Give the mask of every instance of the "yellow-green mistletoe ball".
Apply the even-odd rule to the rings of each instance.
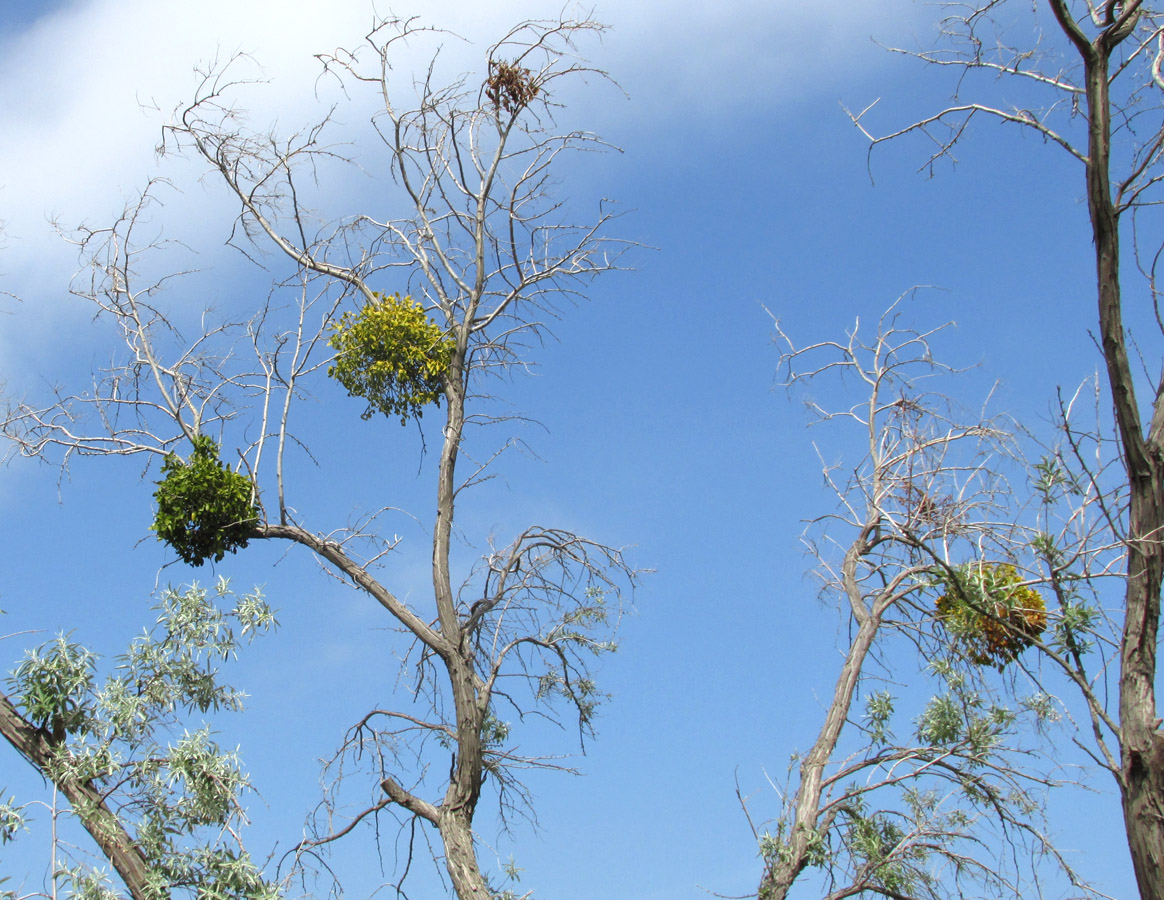
[[[423,307],[408,296],[377,294],[375,302],[368,303],[358,312],[347,312],[331,326],[335,333],[328,342],[337,352],[328,374],[342,384],[351,396],[361,397],[369,403],[361,418],[368,419],[378,412],[388,416],[399,415],[403,425],[410,416],[420,417],[424,406],[439,403],[455,345],[453,339],[425,314]]]

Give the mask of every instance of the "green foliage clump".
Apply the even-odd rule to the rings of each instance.
[[[894,699],[890,691],[878,691],[866,697],[866,707],[865,718],[868,722],[867,731],[874,742],[880,744],[884,743],[891,738],[889,722],[894,710]]]
[[[56,886],[63,889],[70,900],[122,900],[121,896],[113,888],[107,873],[103,871],[93,870],[80,865],[72,867],[58,869],[55,874]]]
[[[942,579],[945,591],[936,602],[938,619],[963,647],[969,659],[979,665],[994,665],[1001,669],[1034,643],[1045,630],[1047,619],[1045,604],[1040,594],[1025,584],[1014,565],[1007,563],[980,562],[961,566]]]
[[[858,801],[846,808],[843,838],[850,853],[859,866],[864,878],[886,896],[916,896],[919,882],[926,880],[923,867],[927,857],[926,846],[914,843],[909,832],[886,812],[867,812]]]
[[[439,403],[455,346],[454,340],[426,315],[423,308],[408,296],[376,294],[376,302],[369,303],[357,313],[347,312],[331,326],[335,332],[328,342],[338,353],[327,373],[346,388],[350,396],[361,397],[369,403],[361,418],[368,419],[378,412],[390,417],[397,414],[405,425],[409,416],[421,417],[423,406]]]
[[[759,838],[759,848],[761,857],[771,866],[785,866],[792,860],[791,840],[786,837],[788,823],[786,818],[781,818],[777,823],[775,836],[766,830]],[[796,829],[805,835],[805,864],[811,867],[820,868],[827,866],[831,859],[831,854],[826,842],[825,835],[820,831],[801,825]]]
[[[86,727],[91,717],[84,700],[92,689],[95,656],[83,646],[69,642],[62,633],[53,641],[36,650],[29,651],[14,672],[11,680],[14,690],[14,701],[23,711],[29,721],[51,733],[59,740]]]
[[[153,529],[161,540],[170,545],[188,565],[200,566],[209,558],[220,562],[225,554],[246,546],[259,513],[254,498],[254,485],[249,478],[232,470],[219,460],[217,444],[208,436],[200,435],[193,438],[193,452],[189,461],[185,461],[175,454],[168,454],[162,468],[163,477],[154,496],[158,507]]]
[[[277,891],[242,847],[238,836],[246,817],[241,799],[251,786],[236,752],[219,747],[205,722],[191,729],[189,720],[216,709],[241,710],[243,693],[218,679],[219,665],[236,655],[244,643],[275,626],[274,612],[258,593],[234,598],[225,580],[218,581],[216,599],[234,604],[223,608],[197,585],[182,591],[169,590],[163,595],[155,628],[136,639],[102,685],[93,677],[98,658],[85,648],[61,638],[29,653],[10,679],[13,700],[32,723],[52,724],[68,713],[59,751],[43,774],[58,782],[67,779],[87,783],[102,793],[107,806],[149,865],[156,897],[177,900],[276,900]],[[57,884],[77,900],[117,900],[105,871],[79,861],[56,870]],[[0,803],[0,843],[14,837],[23,824],[15,799]]]
[[[985,765],[993,754],[997,753],[1004,736],[1016,722],[1016,714],[1005,706],[989,702],[989,698],[973,688],[955,657],[931,660],[931,667],[945,684],[947,690],[930,698],[916,723],[918,740],[930,746],[956,750],[969,768]]]
[[[949,746],[961,739],[965,731],[963,708],[960,704],[958,698],[949,694],[945,694],[931,697],[917,723],[918,739],[931,746]]]
[[[538,702],[551,705],[558,701],[566,701],[577,711],[580,726],[593,735],[593,722],[599,707],[610,695],[600,691],[597,684],[579,667],[576,671],[569,657],[581,659],[583,654],[596,656],[617,651],[617,643],[612,640],[603,640],[597,635],[610,627],[610,610],[606,604],[606,594],[599,586],[591,585],[586,588],[576,605],[562,612],[559,619],[540,635],[540,640],[556,649],[557,653],[550,661],[545,672],[538,677],[535,696]]]

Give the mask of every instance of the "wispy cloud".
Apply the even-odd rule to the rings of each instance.
[[[273,83],[263,96],[263,117],[290,119],[314,87],[320,68],[312,55],[357,43],[374,19],[367,0],[347,0],[323,5],[303,0],[208,0],[199,4],[159,4],[143,0],[91,0],[56,11],[7,41],[0,73],[0,105],[5,111],[4,137],[0,141],[0,206],[14,244],[42,232],[45,214],[58,214],[68,222],[92,215],[107,215],[117,196],[133,192],[154,169],[152,154],[166,113],[192,93],[196,64],[240,52],[252,53]],[[856,78],[870,55],[870,35],[892,18],[882,3],[830,0],[809,4],[787,0],[738,0],[714,5],[625,4],[610,13],[615,27],[601,61],[621,79],[634,83],[634,119],[656,124],[678,105],[698,114],[717,108],[731,113],[820,89],[834,90],[838,80]],[[418,4],[426,20],[475,39],[486,39],[516,19],[556,12],[558,6],[524,0],[485,4],[446,0]],[[895,1],[895,29],[907,22],[914,5]],[[9,249],[23,262],[24,255],[16,245]]]
[[[658,123],[678,112],[694,116],[732,117],[752,114],[762,108],[804,100],[815,102],[835,100],[839,88],[864,80],[885,56],[873,40],[896,41],[933,15],[919,4],[901,0],[872,3],[861,0],[818,0],[812,4],[787,0],[727,0],[718,4],[698,3],[672,6],[653,3],[630,4],[621,9],[611,43],[619,58],[619,77],[634,84],[636,98],[644,101],[634,116]]]
[[[195,91],[197,65],[246,52],[262,67],[250,70],[271,82],[253,96],[257,127],[300,128],[321,113],[314,105],[321,67],[313,54],[358,44],[376,15],[367,0],[342,0],[324,5],[306,0],[207,0],[199,4],[159,4],[146,0],[89,0],[64,6],[16,34],[0,35],[0,104],[6,124],[0,136],[0,220],[5,222],[6,244],[0,252],[2,286],[30,300],[21,311],[25,329],[18,342],[9,327],[0,332],[0,364],[29,346],[46,346],[36,328],[56,328],[76,254],[53,233],[50,218],[69,229],[82,222],[104,223],[153,176],[176,179],[188,192],[169,213],[167,230],[177,215],[225,227],[230,218],[194,183],[199,166],[156,161],[154,152],[169,114]],[[597,110],[600,127],[641,132],[731,119],[811,96],[832,103],[840,86],[860,79],[877,55],[869,37],[889,23],[899,32],[917,18],[916,5],[904,0],[873,4],[861,0],[728,0],[720,4],[626,3],[607,11],[614,29],[594,56],[630,91],[630,102],[619,102],[617,93],[581,101],[586,113]],[[542,0],[505,0],[488,4],[452,0],[411,1],[391,7],[400,16],[422,11],[424,22],[446,27],[473,41],[487,41],[518,20],[556,14],[559,8]],[[456,71],[472,67],[479,50],[450,37],[445,41],[444,64]],[[412,62],[405,59],[398,68],[406,75]]]

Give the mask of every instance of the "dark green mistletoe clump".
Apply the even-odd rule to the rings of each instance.
[[[170,545],[187,564],[201,566],[207,559],[222,560],[225,554],[246,546],[258,517],[252,481],[220,461],[217,444],[209,436],[199,435],[193,439],[193,453],[187,462],[176,454],[168,454],[162,467],[163,477],[154,496],[158,506],[153,528],[159,539]]]
[[[410,416],[420,417],[424,405],[439,403],[455,346],[453,339],[425,314],[423,307],[408,296],[377,294],[376,301],[364,306],[358,313],[347,312],[330,327],[336,332],[328,342],[338,353],[327,373],[346,388],[351,396],[361,397],[369,403],[361,418],[368,419],[378,412],[390,417],[398,414],[403,425]]]

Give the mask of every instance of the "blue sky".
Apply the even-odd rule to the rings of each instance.
[[[600,279],[585,304],[564,308],[532,371],[501,388],[517,412],[541,423],[520,432],[533,453],[506,459],[501,475],[458,510],[470,542],[530,521],[563,525],[629,550],[647,575],[601,683],[614,694],[576,778],[539,776],[534,783],[541,829],[497,841],[526,871],[522,885],[557,900],[691,898],[753,890],[760,869],[735,794],[736,779],[760,811],[790,752],[811,742],[835,671],[839,619],[804,576],[803,521],[832,506],[821,480],[805,411],[779,389],[769,310],[803,341],[839,337],[857,316],[869,322],[912,285],[931,285],[906,307],[919,325],[959,322],[938,347],[956,365],[982,364],[958,386],[972,402],[998,382],[996,405],[1038,429],[1057,385],[1074,386],[1099,364],[1089,338],[1093,276],[1080,171],[1065,155],[1005,129],[977,125],[956,166],[918,175],[926,148],[906,141],[867,158],[865,143],[842,112],[882,98],[874,120],[887,130],[940,105],[951,85],[875,44],[926,44],[935,10],[906,0],[830,0],[813,4],[771,0],[685,10],[669,4],[627,2],[594,10],[613,30],[591,56],[625,88],[577,96],[572,114],[623,150],[579,161],[562,174],[571,198],[615,197],[626,211],[616,233],[644,245],[629,257],[635,269]],[[105,220],[155,174],[178,185],[158,223],[196,249],[199,273],[174,293],[175,304],[237,304],[265,286],[263,275],[224,247],[231,207],[194,167],[153,157],[164,116],[191,93],[196,62],[243,49],[265,65],[272,83],[249,97],[256,123],[304,124],[315,111],[313,54],[359,40],[372,16],[367,2],[209,2],[168,6],[135,0],[26,4],[0,0],[0,218],[7,222],[0,285],[24,302],[0,302],[0,376],[17,395],[82,381],[117,345],[66,290],[76,258],[46,224]],[[391,702],[396,638],[367,600],[325,578],[302,556],[262,546],[217,566],[241,588],[260,583],[280,613],[281,631],[249,652],[234,671],[252,699],[244,719],[217,723],[227,743],[239,742],[264,801],[254,806],[253,850],[292,840],[315,798],[316,764],[367,705]],[[67,630],[112,655],[146,624],[154,585],[213,576],[173,565],[148,531],[153,486],[137,460],[81,460],[60,485],[55,468],[17,461],[0,471],[0,598],[6,632]],[[416,513],[388,523],[405,539],[392,578],[423,591],[431,467],[413,429],[360,420],[355,409],[320,409],[320,469],[305,471],[301,503],[324,528],[342,525],[373,488],[381,501]],[[1134,892],[1115,796],[1064,800],[1064,845],[1089,851],[1080,866],[1116,898]],[[392,7],[484,40],[522,17],[556,15],[558,5],[526,0],[483,5],[446,1]],[[353,896],[366,896],[380,881],[366,842],[339,851]],[[0,767],[0,787],[33,789],[10,754]],[[5,666],[36,638],[23,633],[0,644]],[[335,185],[337,206],[368,188],[355,181]],[[565,735],[538,735],[551,753],[575,749]],[[43,856],[35,835],[22,843],[30,872]],[[498,837],[482,812],[482,836]]]

